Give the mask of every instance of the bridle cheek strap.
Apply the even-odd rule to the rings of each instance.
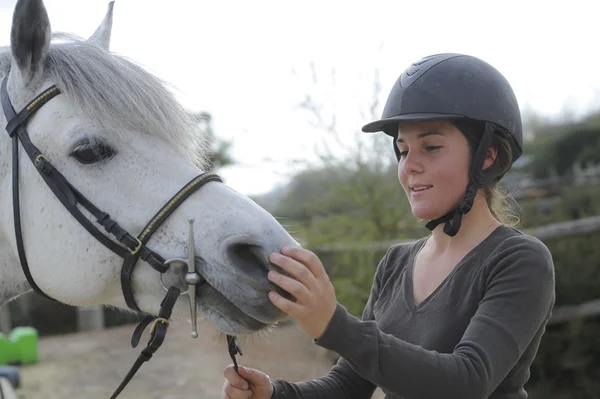
[[[19,152],[19,140],[17,132],[23,130],[22,126],[33,113],[55,96],[60,93],[55,86],[51,87],[28,104],[17,115],[11,103],[8,95],[7,86],[8,77],[4,77],[0,89],[2,106],[7,122],[6,129],[12,140],[12,185],[13,213],[14,225],[18,254],[23,271],[30,286],[37,292],[49,299],[55,300],[44,293],[36,284],[31,274],[29,266],[27,262],[22,235],[20,212],[19,177],[19,162],[18,158]],[[34,147],[31,156],[35,165],[35,159],[42,154]]]

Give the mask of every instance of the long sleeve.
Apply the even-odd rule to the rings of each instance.
[[[274,391],[272,398],[298,398],[331,399],[366,399],[371,397],[376,387],[356,373],[344,359],[341,357],[337,364],[325,376],[316,378],[312,380],[292,383],[279,379],[272,380]]]
[[[509,373],[532,343],[538,343],[554,303],[554,271],[551,256],[546,247],[535,239],[518,239],[508,238],[497,248],[488,265],[478,265],[485,268],[483,275],[484,293],[462,337],[451,353],[438,353],[404,341],[381,331],[374,320],[360,320],[349,314],[339,303],[333,318],[324,333],[315,343],[336,352],[362,377],[392,394],[407,399],[424,399],[443,398],[480,399],[487,398]]]
[[[355,372],[347,361],[342,356],[327,374],[327,375],[307,381],[297,382],[290,382],[280,379],[271,380],[274,390],[272,397],[274,399],[282,398],[333,399],[364,399],[371,398],[376,388],[374,384],[368,381]],[[368,300],[362,315],[362,321],[374,320],[373,305],[377,299],[380,282],[382,268],[385,263],[385,257],[383,258],[378,267],[371,290],[370,296]]]

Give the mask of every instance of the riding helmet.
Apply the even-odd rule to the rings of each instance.
[[[444,232],[453,237],[460,227],[462,215],[470,211],[478,188],[483,187],[490,182],[484,176],[481,169],[493,134],[501,134],[508,138],[511,146],[513,162],[522,155],[523,138],[521,115],[516,97],[506,78],[496,69],[489,64],[473,56],[454,53],[427,56],[409,66],[400,76],[391,89],[380,120],[369,123],[361,129],[365,132],[377,132],[382,131],[393,138],[393,146],[398,159],[399,152],[395,143],[398,133],[398,122],[403,121],[417,121],[466,119],[483,123],[482,139],[473,159],[471,176],[464,200],[455,208],[445,215],[428,223],[426,227],[432,231],[439,223],[445,223]]]

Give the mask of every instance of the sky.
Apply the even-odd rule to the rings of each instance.
[[[171,85],[180,101],[191,111],[208,111],[213,117],[213,127],[217,136],[233,142],[232,154],[238,165],[220,170],[227,184],[245,195],[258,195],[285,183],[294,169],[290,163],[295,159],[306,160],[309,164],[315,160],[315,147],[327,137],[325,132],[312,126],[313,116],[297,107],[309,95],[324,106],[322,114],[326,119],[335,112],[340,139],[351,143],[362,125],[372,120],[362,112],[372,104],[374,77],[377,70],[381,87],[379,113],[393,83],[408,65],[426,55],[447,52],[466,53],[483,59],[498,68],[511,83],[523,112],[533,111],[545,117],[556,118],[568,113],[579,116],[600,107],[600,54],[597,41],[597,6],[591,1],[445,1],[371,0],[367,1],[307,0],[301,2],[267,1],[115,0],[111,50],[140,64]],[[45,0],[53,30],[89,37],[104,17],[108,0]],[[9,45],[12,13],[17,0],[0,0],[0,46]],[[313,82],[310,63],[315,65],[317,81]]]

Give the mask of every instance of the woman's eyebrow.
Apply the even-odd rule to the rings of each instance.
[[[417,137],[418,138],[420,139],[421,138],[433,135],[437,135],[444,136],[446,135],[442,132],[435,130],[431,130],[429,131],[423,132],[418,134]],[[398,143],[404,142],[404,140],[400,137],[398,137],[397,140]]]

